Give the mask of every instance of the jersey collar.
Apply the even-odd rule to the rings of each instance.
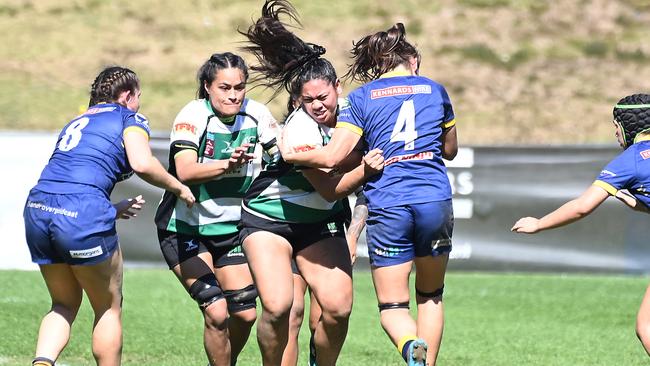
[[[644,141],[650,141],[650,134],[642,136],[639,136],[637,139],[636,137],[634,143],[636,143]]]
[[[219,119],[222,123],[226,124],[231,125],[233,124],[237,115],[235,115],[227,117],[220,117],[214,110],[210,102],[209,98],[205,98],[204,101],[206,106],[210,112]]]
[[[386,78],[404,76],[413,76],[409,71],[405,70],[399,70],[395,71],[391,71],[383,74],[379,76],[379,79]]]

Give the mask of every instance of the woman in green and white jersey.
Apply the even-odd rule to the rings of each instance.
[[[190,210],[166,191],[156,213],[156,222],[161,250],[169,267],[199,305],[204,317],[204,346],[211,365],[225,365],[234,364],[247,339],[256,317],[256,291],[239,242],[238,224],[243,196],[261,169],[263,149],[275,146],[277,123],[265,105],[245,98],[248,73],[247,66],[241,57],[228,52],[212,55],[198,71],[198,99],[190,101],[178,114],[171,129],[170,172],[191,187],[197,202]]]
[[[267,165],[253,183],[245,197],[242,211],[240,238],[258,290],[263,310],[256,329],[264,365],[288,365],[286,348],[289,338],[290,311],[294,297],[294,286],[291,267],[292,257],[323,312],[313,334],[316,363],[320,366],[335,365],[347,333],[348,321],[352,305],[352,268],[343,226],[349,212],[341,201],[367,178],[383,167],[383,158],[379,151],[373,151],[366,156],[364,165],[359,165],[359,158],[354,169],[342,175],[315,169],[297,167],[278,159]],[[283,129],[283,144],[297,150],[319,148],[329,141],[329,128],[333,128],[336,121],[337,99],[340,90],[338,80],[332,64],[321,56],[325,51],[322,47],[304,42],[288,31],[278,18],[278,14],[285,14],[295,19],[295,10],[287,1],[266,1],[262,11],[262,17],[244,33],[251,43],[246,49],[254,54],[261,64],[252,68],[261,74],[258,80],[268,87],[283,87],[290,93],[289,110],[296,100],[301,106],[288,117]]]

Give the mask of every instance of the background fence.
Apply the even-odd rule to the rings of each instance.
[[[449,174],[454,193],[455,223],[451,269],[587,271],[627,273],[650,273],[650,248],[647,244],[650,233],[647,216],[630,210],[614,199],[609,199],[590,216],[570,226],[534,235],[513,234],[508,230],[520,216],[541,216],[578,195],[591,184],[599,172],[621,150],[614,146],[494,147],[476,146],[461,149],[458,157],[449,164]],[[29,268],[29,258],[25,249],[21,212],[27,192],[35,182],[54,145],[55,134],[8,133],[0,136],[0,167],[11,175],[4,180],[3,206],[0,210],[0,227],[4,233],[9,233],[9,246],[5,252],[9,254],[0,259],[0,268]],[[113,201],[143,193],[148,204],[136,219],[119,221],[118,228],[125,259],[132,264],[143,263],[159,265],[163,263],[153,223],[153,216],[162,191],[145,183],[136,176],[117,185],[113,193]],[[155,155],[165,164],[168,159],[168,140],[165,133],[154,136],[151,142]],[[366,257],[365,236],[361,236],[358,252],[359,257]],[[362,258],[358,261],[362,265],[368,262]]]

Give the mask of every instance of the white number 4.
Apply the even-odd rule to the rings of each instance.
[[[413,100],[409,100],[404,102],[403,102],[398,116],[391,134],[390,142],[403,141],[404,143],[404,150],[413,150],[415,147],[415,141],[418,136],[415,126],[415,110]]]
[[[62,151],[69,151],[78,145],[81,139],[82,135],[82,129],[86,127],[89,122],[89,118],[85,117],[77,120],[72,123],[66,128],[65,133],[62,137],[60,142],[57,148]]]

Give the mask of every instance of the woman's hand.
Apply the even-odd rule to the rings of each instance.
[[[113,205],[116,210],[116,219],[129,219],[137,216],[137,211],[140,211],[145,202],[141,195],[137,195],[139,196],[123,200]]]
[[[384,167],[384,159],[383,154],[382,156],[383,151],[379,149],[373,149],[366,154],[363,158],[364,170],[364,176],[369,177],[375,175],[382,171]]]
[[[226,171],[231,171],[238,168],[254,158],[254,154],[248,153],[248,149],[254,144],[249,143],[245,143],[240,146],[235,148],[228,160]]]
[[[540,231],[539,223],[539,219],[532,217],[525,217],[518,220],[511,229],[511,231],[519,233],[523,233],[532,234],[536,233]]]
[[[189,187],[183,184],[182,183],[180,187],[175,194],[180,199],[185,203],[188,208],[192,207],[196,200],[192,192]]]

